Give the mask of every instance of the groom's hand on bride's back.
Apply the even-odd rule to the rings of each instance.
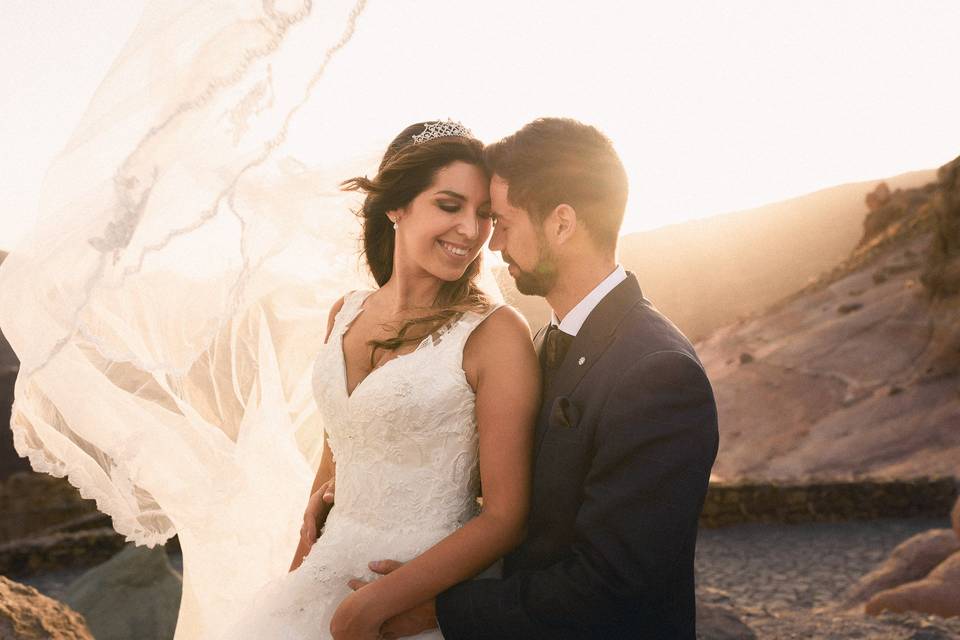
[[[293,571],[298,568],[316,541],[318,533],[322,528],[334,501],[334,480],[332,479],[321,485],[311,496],[304,514],[303,524],[300,531],[300,538],[289,571]]]
[[[394,640],[405,637],[413,636],[438,627],[436,613],[435,599],[432,599],[414,608],[390,618],[381,627],[379,637],[385,640]],[[370,570],[381,575],[387,575],[404,564],[394,560],[380,560],[369,563]],[[348,583],[351,589],[355,591],[365,586],[368,582],[358,579],[352,579]]]
[[[322,528],[329,512],[334,502],[335,492],[335,480],[331,479],[322,485],[311,495],[304,513],[304,520],[301,529],[301,543],[310,546],[316,542],[318,533]]]

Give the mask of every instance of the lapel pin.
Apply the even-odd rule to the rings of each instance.
[[[586,358],[583,356],[581,356],[578,361],[578,365],[583,365],[585,362]]]

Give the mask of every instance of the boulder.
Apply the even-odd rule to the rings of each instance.
[[[756,640],[756,635],[739,617],[732,608],[720,605],[697,603],[697,640]]]
[[[43,595],[35,589],[0,576],[0,640],[94,640],[81,615],[64,604]]]
[[[872,192],[868,193],[865,199],[868,210],[871,212],[875,211],[889,202],[891,193],[889,187],[886,182],[880,182]]]
[[[159,546],[152,549],[128,545],[125,549],[106,562],[85,573],[68,587],[63,600],[83,615],[97,640],[122,640],[132,638],[140,640],[169,640],[174,636],[182,590],[182,578],[170,565],[164,548]]]
[[[876,594],[923,578],[948,557],[960,550],[960,540],[951,529],[934,529],[913,536],[896,547],[886,561],[862,578],[847,591],[843,601],[843,608],[857,607],[867,601]]]
[[[886,611],[897,613],[916,612],[935,615],[946,618],[953,617],[960,617],[960,551],[952,555],[941,563],[924,579],[902,585],[876,594],[866,603],[865,612],[870,615],[877,615]]]
[[[698,587],[697,592],[696,610],[697,620],[697,640],[756,640],[756,634],[741,620],[733,600],[727,592],[719,589],[707,587]]]

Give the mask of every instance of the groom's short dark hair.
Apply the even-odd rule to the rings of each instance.
[[[508,200],[512,205],[525,209],[539,225],[547,214],[560,204],[568,204],[576,210],[578,217],[598,246],[611,250],[615,248],[626,205],[628,186],[626,172],[610,140],[596,128],[568,118],[540,118],[531,122],[515,133],[485,148],[485,158],[491,172],[503,178],[508,184]]]

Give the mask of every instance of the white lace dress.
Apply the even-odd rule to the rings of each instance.
[[[376,579],[366,566],[370,560],[389,558],[406,561],[424,552],[477,514],[479,485],[478,442],[474,404],[475,397],[462,368],[462,351],[469,334],[486,316],[468,312],[437,335],[425,339],[413,352],[396,357],[372,372],[348,396],[342,337],[371,291],[348,293],[314,368],[314,388],[336,462],[336,503],[320,536],[300,568],[268,583],[245,609],[242,617],[221,637],[225,639],[298,640],[329,638],[329,623],[340,601],[350,593],[347,583],[350,578]],[[421,634],[417,638],[443,638],[438,631]]]

